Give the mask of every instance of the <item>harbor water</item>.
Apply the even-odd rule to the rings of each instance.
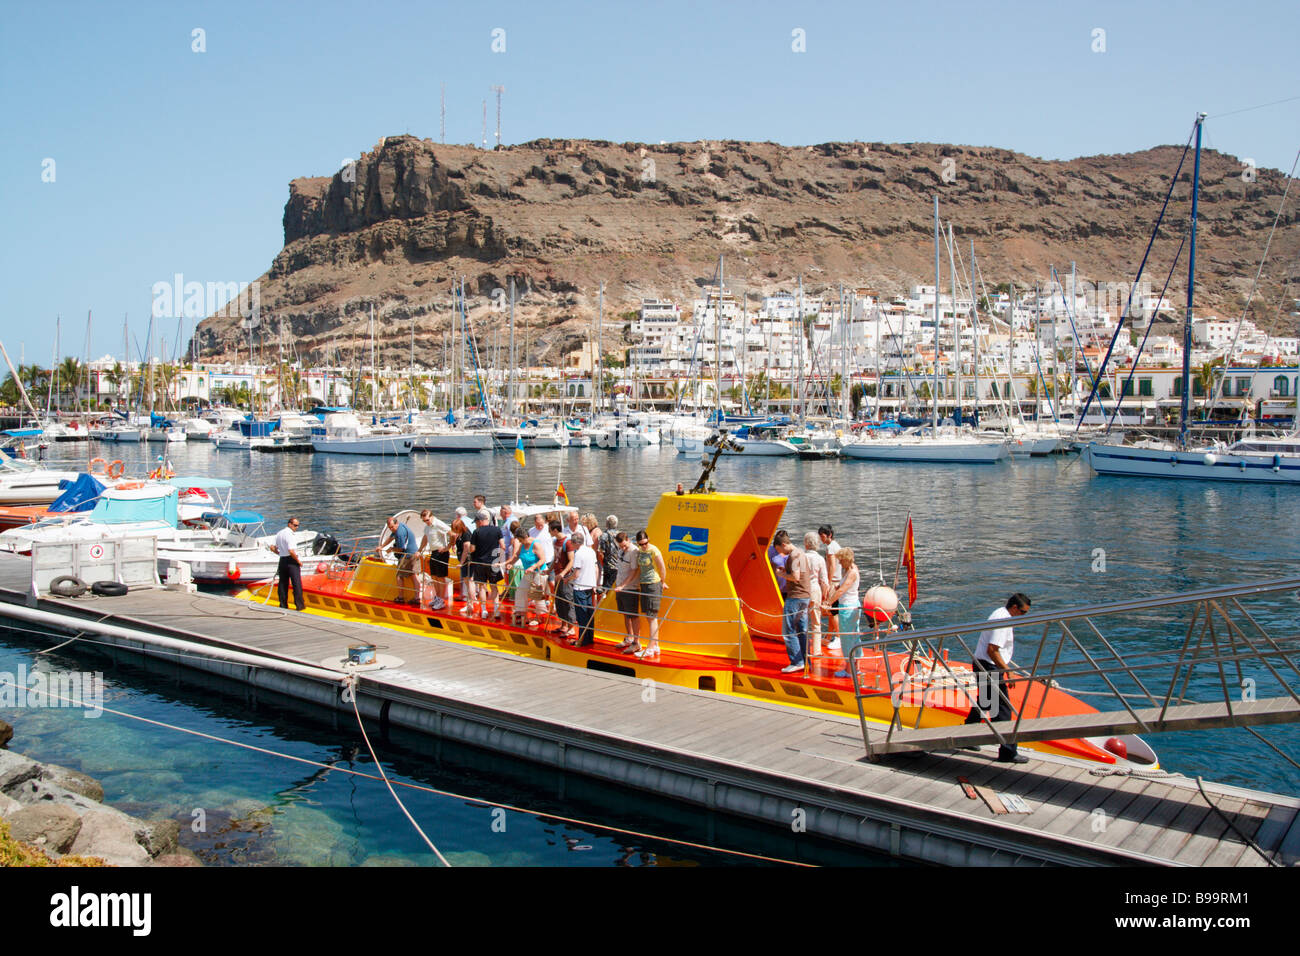
[[[919,599],[912,612],[918,628],[982,620],[1014,590],[1030,594],[1035,612],[1288,576],[1300,555],[1300,514],[1292,488],[1096,478],[1078,458],[1056,457],[977,466],[722,458],[714,475],[719,490],[784,495],[789,501],[782,524],[793,536],[831,523],[840,544],[854,548],[865,585],[893,581],[907,515],[914,521]],[[188,842],[213,863],[424,863],[432,859],[381,784],[113,717],[86,720],[63,711],[13,713],[0,710],[22,736],[10,746],[102,778],[107,799],[129,811],[187,819],[194,807],[213,807],[217,824]],[[512,500],[549,501],[561,480],[573,504],[632,531],[643,527],[660,494],[696,482],[701,464],[666,445],[641,449],[530,451],[522,470],[510,454],[426,455],[392,459],[220,451],[203,442],[167,448],[175,472],[225,478],[235,483],[233,503],[265,514],[269,531],[296,513],[305,527],[347,539],[378,533],[387,515],[401,508],[429,508],[446,519],[481,491],[492,505]],[[379,755],[397,778],[493,802],[531,808],[715,846],[820,862],[862,861],[828,846],[813,847],[617,788],[561,779],[536,767],[444,745],[434,761],[429,740],[413,737],[385,744]],[[723,864],[745,860],[511,813],[505,834],[491,830],[491,807],[411,790],[401,796],[452,862],[566,865]],[[354,728],[296,704],[247,710],[242,693],[223,686],[184,686],[129,664],[109,671],[111,707],[331,764],[374,770]],[[1243,729],[1161,735],[1152,741],[1166,770],[1285,794],[1300,790],[1300,773]],[[1121,652],[1178,644],[1186,625],[1149,616],[1106,633]],[[1300,606],[1291,595],[1248,607],[1280,636],[1292,637]],[[129,474],[153,468],[162,446],[116,445],[95,447],[91,453],[124,460]],[[0,635],[0,671],[12,671],[41,645],[38,635]],[[1300,727],[1285,725],[1259,731],[1287,754],[1300,755]],[[56,666],[85,669],[94,659],[79,653]],[[51,457],[69,458],[66,447],[50,449]]]

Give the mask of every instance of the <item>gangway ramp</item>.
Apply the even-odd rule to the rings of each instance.
[[[1141,734],[1300,722],[1300,704],[1290,698],[1272,698],[1264,701],[1240,701],[1230,705],[1219,703],[1173,705],[1166,709],[1145,708],[1134,711],[1113,711],[1045,718],[1027,718],[1011,733],[1002,734],[1018,741],[1054,740],[1131,733]],[[878,754],[959,749],[1001,743],[1000,737],[984,724],[958,725],[897,732],[875,749]]]
[[[884,631],[854,647],[849,654],[867,755],[873,759],[886,754],[948,750],[992,744],[1138,735],[1300,722],[1300,635],[1292,602],[1300,595],[1300,577],[1009,617],[996,626],[1015,628],[1015,665],[1005,675],[1007,692],[1000,696],[991,682],[957,660],[971,660],[978,633],[988,628],[988,621],[911,631]],[[866,685],[856,661],[878,654],[890,661],[888,691],[893,699],[893,715],[884,737],[870,733],[861,702],[882,692]],[[985,710],[981,723],[959,723],[982,697]],[[939,726],[922,727],[923,717],[944,713]],[[1263,599],[1249,611],[1242,601],[1253,598]],[[1063,699],[1072,710],[1062,713]]]

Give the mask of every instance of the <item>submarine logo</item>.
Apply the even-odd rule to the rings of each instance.
[[[671,525],[670,530],[670,539],[668,549],[670,553],[679,553],[694,557],[702,557],[707,553],[709,533],[708,529],[688,526]]]

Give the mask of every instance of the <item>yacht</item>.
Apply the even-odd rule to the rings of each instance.
[[[402,433],[392,426],[371,426],[362,424],[355,414],[348,412],[329,412],[324,415],[322,423],[314,428],[311,437],[312,446],[316,453],[387,456],[410,454],[414,445],[414,436]]]
[[[55,470],[42,467],[36,462],[0,455],[0,505],[48,505],[60,496],[67,484],[77,479],[79,471]]]
[[[869,434],[846,443],[841,446],[841,455],[846,458],[880,461],[943,463],[992,464],[1008,459],[1009,453],[1006,437],[982,437],[954,426],[926,426],[891,436],[873,437]]]

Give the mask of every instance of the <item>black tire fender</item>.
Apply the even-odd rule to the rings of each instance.
[[[128,594],[128,589],[126,585],[113,581],[101,581],[94,583],[91,587],[92,593],[98,596],[122,596]]]
[[[79,597],[86,593],[88,587],[81,579],[72,575],[62,575],[52,580],[49,584],[47,589],[49,593],[62,597]]]

